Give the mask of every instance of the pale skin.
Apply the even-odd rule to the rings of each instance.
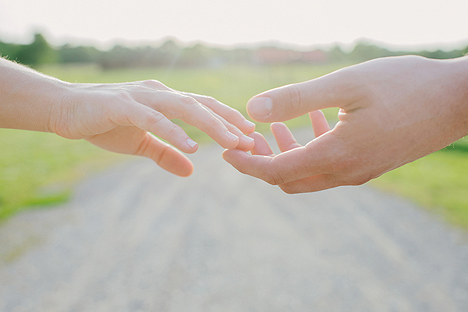
[[[68,139],[85,139],[99,147],[113,152],[143,156],[153,160],[164,169],[179,176],[189,176],[193,170],[192,162],[181,152],[194,153],[199,146],[181,128],[169,119],[177,118],[204,131],[220,145],[228,149],[237,148],[247,151],[253,148],[254,140],[246,135],[254,131],[255,125],[247,120],[237,111],[225,105],[213,98],[195,94],[176,91],[155,80],[113,84],[89,84],[69,83],[47,76],[15,63],[0,58],[0,128],[7,128],[51,132]],[[171,144],[164,143],[160,138],[165,140]]]
[[[389,171],[443,148],[468,134],[468,57],[451,60],[434,60],[412,56],[379,59],[348,67],[320,78],[267,91],[252,98],[246,106],[251,119],[261,122],[272,122],[271,129],[281,152],[276,156],[262,135],[257,133],[249,135],[256,140],[251,155],[243,151],[230,149],[223,153],[223,158],[241,172],[261,179],[271,184],[277,185],[287,193],[313,192],[344,185],[360,185]],[[304,146],[298,144],[287,127],[278,121],[285,121],[308,113],[311,117],[315,138]],[[331,130],[320,109],[339,106],[339,122]]]

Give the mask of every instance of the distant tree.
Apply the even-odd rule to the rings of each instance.
[[[16,56],[20,47],[19,45],[15,44],[7,43],[0,41],[0,57],[8,58],[8,59],[12,60],[16,60]]]
[[[463,51],[461,50],[444,51],[439,49],[440,50],[432,51],[422,51],[418,53],[419,55],[430,58],[437,59],[447,59],[460,57],[464,55]]]
[[[207,47],[199,43],[195,45],[184,49],[183,48],[182,54],[178,62],[179,65],[192,67],[195,66],[200,66],[209,65],[210,60],[214,58],[214,50]]]
[[[348,56],[340,47],[341,46],[337,45],[335,47],[331,49],[328,53],[329,58],[331,62],[342,62],[346,60],[347,60]]]
[[[110,50],[105,52],[100,60],[100,64],[104,69],[108,69],[126,67],[130,67],[132,61],[131,59],[132,51],[131,49],[121,45],[116,45]]]
[[[22,45],[19,49],[16,56],[16,60],[21,63],[32,66],[36,66],[38,65],[57,62],[57,54],[55,50],[50,46],[43,35],[37,32],[34,36],[34,40],[31,44],[27,45]]]
[[[100,59],[102,52],[94,47],[82,46],[77,46],[75,47],[68,44],[61,46],[58,50],[58,54],[60,62],[65,63],[97,63]]]
[[[218,54],[223,54],[228,62],[235,63],[239,63],[250,64],[255,62],[255,52],[253,49],[243,48],[235,48],[237,49],[229,50],[221,50]]]
[[[350,53],[348,57],[355,62],[361,62],[377,58],[397,55],[399,53],[392,52],[384,48],[379,47],[375,45],[364,42],[359,42],[355,47]]]
[[[177,44],[175,40],[171,39],[167,39],[159,48],[159,49],[162,53],[173,54],[174,54],[180,51],[181,49],[181,47]]]

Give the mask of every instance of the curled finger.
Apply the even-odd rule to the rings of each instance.
[[[273,156],[273,152],[270,147],[263,135],[257,132],[256,132],[249,134],[249,137],[253,138],[255,143],[253,148],[251,151],[252,155],[256,155]]]
[[[315,111],[309,112],[309,116],[311,120],[315,137],[318,137],[327,132],[331,129],[322,111],[318,110]]]
[[[287,126],[283,123],[278,122],[276,123],[272,123],[270,127],[273,134],[280,150],[282,152],[283,152],[297,148],[302,146],[296,141],[293,135]]]

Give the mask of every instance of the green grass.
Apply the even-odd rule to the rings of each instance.
[[[0,144],[2,148],[0,152],[0,220],[5,218],[21,209],[34,206],[45,206],[67,201],[71,194],[71,188],[76,181],[94,171],[119,159],[114,155],[103,151],[84,141],[74,141],[64,139],[52,134],[16,130],[0,129]]]
[[[53,134],[14,130],[0,129],[0,201],[0,221],[21,210],[41,206],[48,206],[66,201],[70,198],[72,188],[76,182],[93,172],[123,158],[111,153],[99,149],[84,141],[75,141],[63,139]],[[63,80],[71,82],[120,82],[151,79],[156,79],[177,90],[192,92],[214,96],[225,103],[236,108],[245,114],[245,104],[250,97],[258,93],[282,85],[307,80],[330,72],[340,67],[340,64],[323,66],[295,66],[261,67],[225,67],[217,69],[140,69],[104,71],[94,66],[51,66],[39,69],[40,71]],[[186,130],[191,137],[200,142],[209,141],[208,137],[196,128],[185,126]],[[310,123],[305,116],[289,123],[297,126]],[[259,130],[267,130],[269,125],[259,125]],[[336,110],[331,110],[330,114],[336,117]]]
[[[428,208],[432,211],[441,215],[449,222],[462,228],[468,229],[468,139],[465,138],[444,149],[385,174],[372,182],[371,184],[381,189],[409,198],[418,204]]]

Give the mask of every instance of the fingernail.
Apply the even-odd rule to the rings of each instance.
[[[245,120],[245,124],[249,127],[252,128],[250,127],[255,127],[255,124],[254,123],[249,121],[250,120]]]
[[[255,140],[254,139],[245,135],[243,135],[244,142],[245,140],[247,143],[251,143]]]
[[[272,102],[270,98],[268,97],[257,97],[259,98],[254,98],[249,101],[248,104],[248,110],[251,116],[255,117],[256,118],[264,118],[268,117],[271,113],[272,107]]]
[[[237,136],[234,134],[228,131],[227,134],[228,138],[233,141],[234,141],[238,140],[238,136]]]
[[[191,139],[189,139],[191,138],[187,139],[187,144],[192,148],[197,145],[197,143]]]

